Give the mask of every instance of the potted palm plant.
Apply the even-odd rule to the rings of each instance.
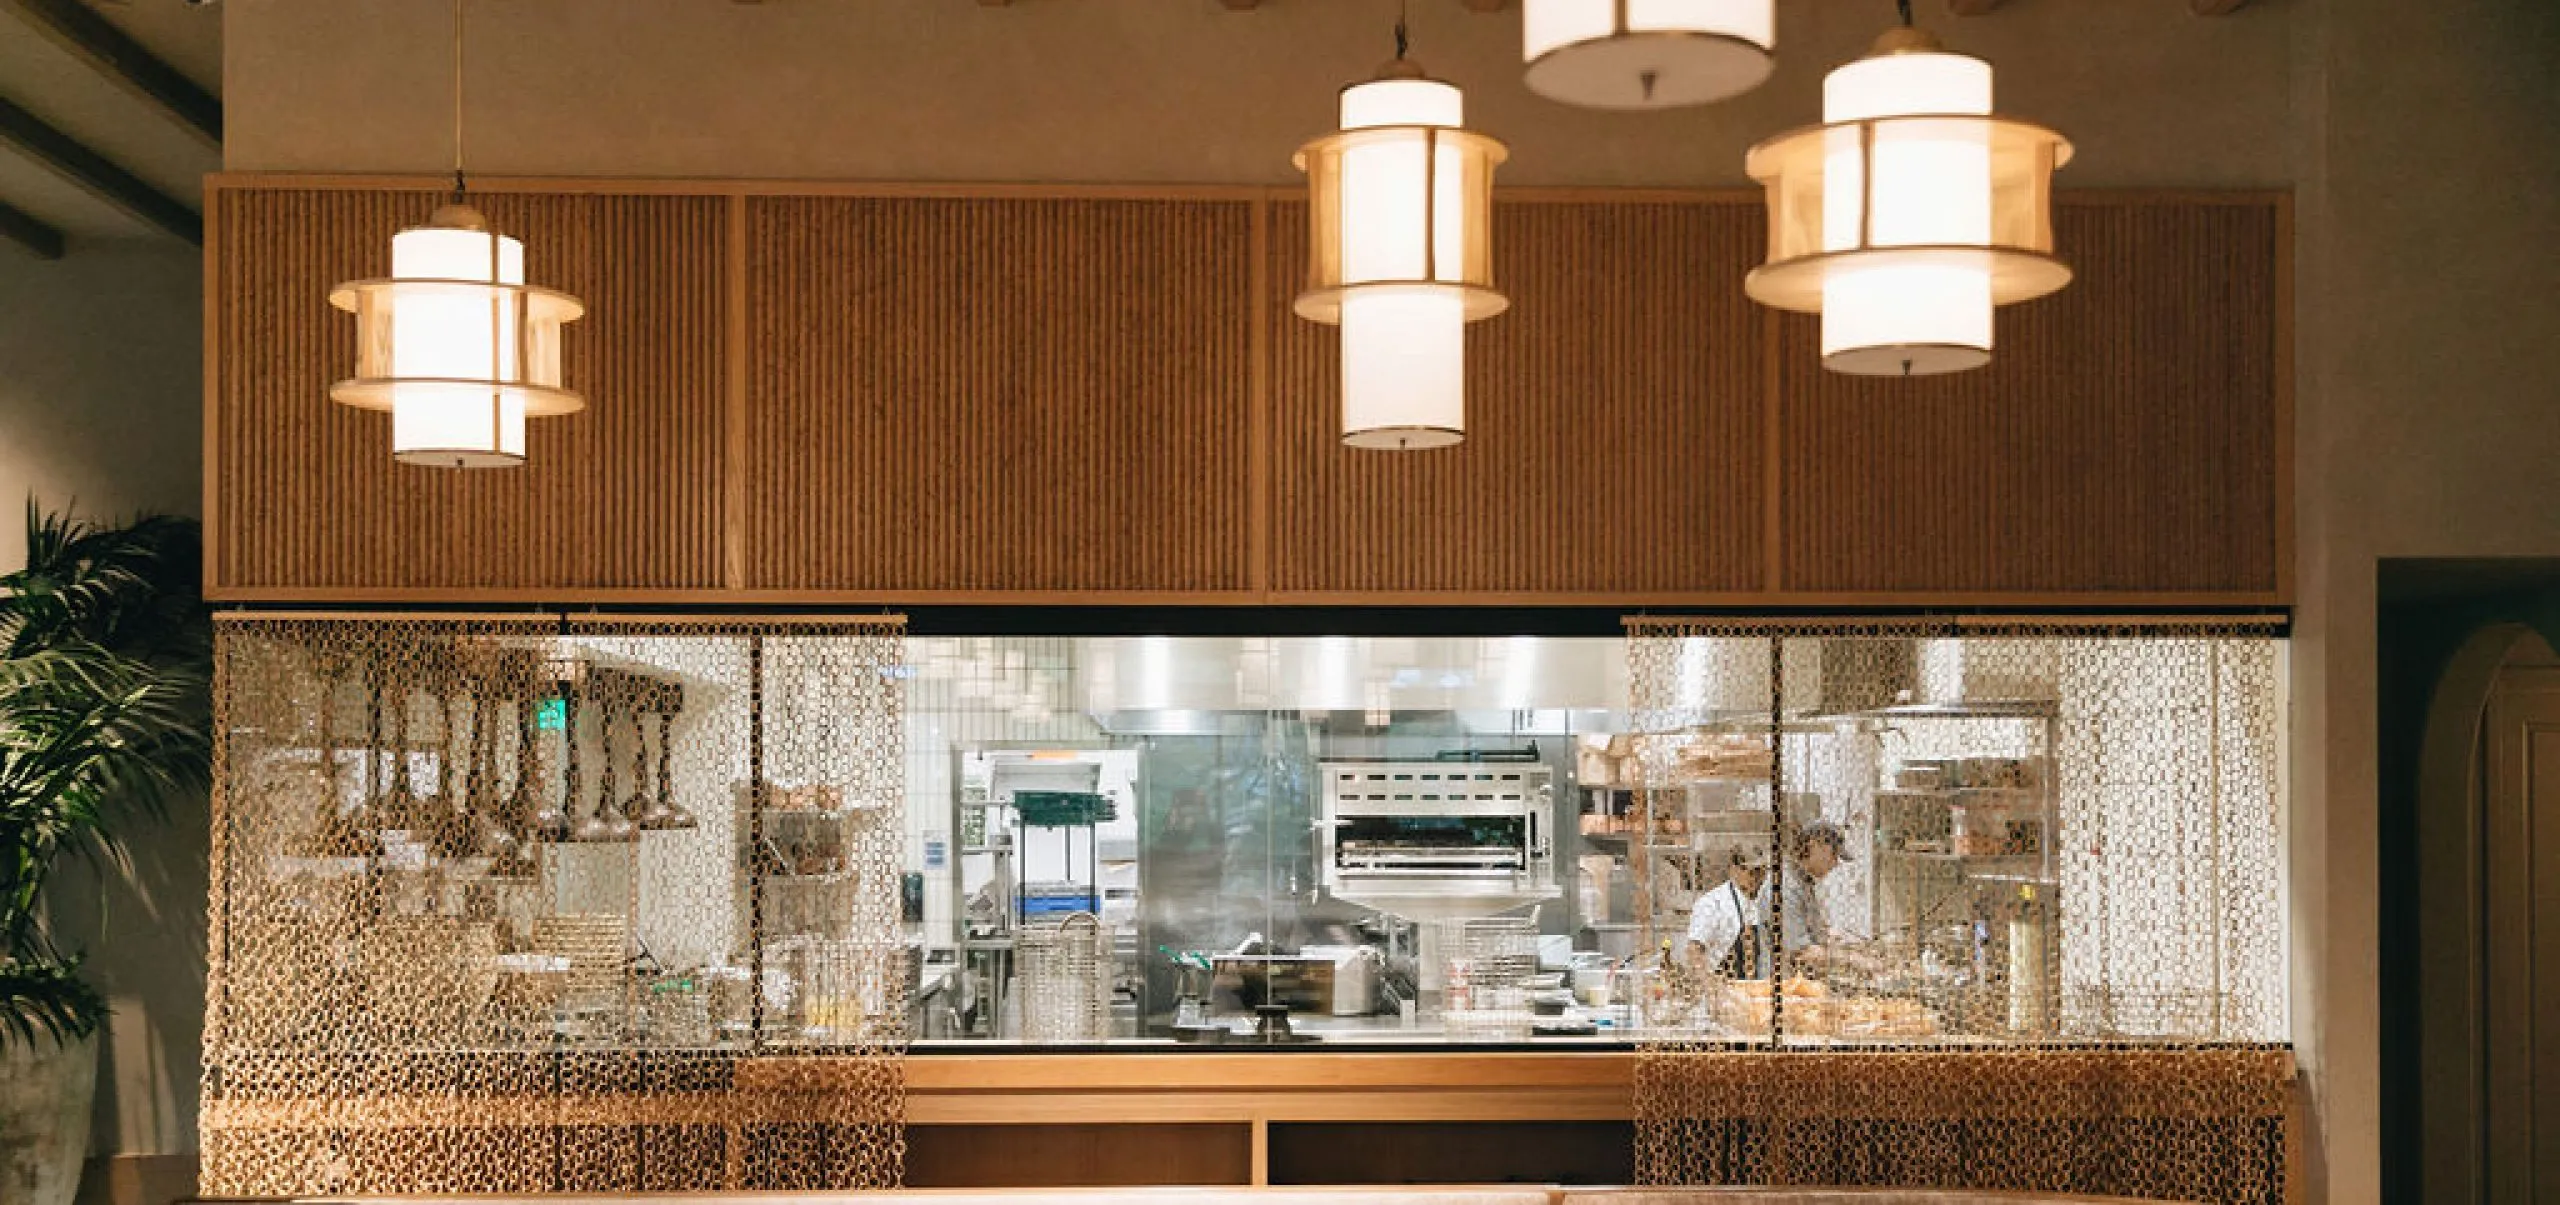
[[[204,789],[210,764],[209,628],[199,595],[200,532],[192,520],[156,516],[105,528],[44,511],[29,501],[26,567],[0,578],[0,1200],[67,1205],[78,1185],[97,1073],[96,1035],[107,1011],[104,998],[80,976],[81,952],[61,949],[46,922],[45,889],[61,857],[86,858],[114,872],[125,867],[121,838],[130,825],[156,820],[171,799]]]

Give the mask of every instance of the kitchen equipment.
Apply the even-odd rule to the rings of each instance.
[[[1231,998],[1240,1010],[1278,1003],[1303,1012],[1340,1016],[1364,1015],[1374,1011],[1381,960],[1373,948],[1355,946],[1308,946],[1297,954],[1221,954],[1213,956],[1212,998],[1223,1006]]]
[[[1561,896],[1552,867],[1552,769],[1542,764],[1515,762],[1449,762],[1435,761],[1326,762],[1319,766],[1323,808],[1317,829],[1318,861],[1324,885],[1335,898],[1417,921],[1419,991],[1427,1006],[1438,997],[1442,965],[1434,922],[1491,915]]]
[[[1026,1043],[1049,1044],[1101,1042],[1109,1037],[1111,954],[1108,935],[1092,913],[1076,913],[1053,923],[1025,925],[1016,939],[1022,989],[1018,995],[1022,1038]]]
[[[629,918],[618,914],[595,913],[536,917],[532,930],[533,952],[560,956],[568,961],[567,1004],[572,1007],[620,1004],[629,931]]]

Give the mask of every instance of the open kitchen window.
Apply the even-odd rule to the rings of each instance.
[[[1976,635],[1800,627],[1648,630],[1629,637],[919,637],[910,641],[907,716],[910,928],[918,965],[912,1022],[918,1047],[1519,1044],[1566,1049],[1658,1038],[1740,1044],[2271,1040],[2281,1037],[2278,641],[2262,633],[2010,631]]]

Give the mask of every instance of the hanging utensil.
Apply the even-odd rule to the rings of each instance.
[[[414,730],[414,717],[410,714],[409,683],[397,678],[390,683],[382,737],[376,747],[386,755],[390,783],[374,821],[379,832],[404,832],[414,841],[426,838],[430,818],[410,786],[409,743]]]
[[[648,788],[647,769],[647,744],[644,714],[636,702],[628,710],[632,734],[632,753],[631,768],[632,790],[619,809],[637,831],[648,830],[647,820],[655,806]]]
[[[677,831],[695,828],[697,823],[694,817],[675,803],[671,769],[671,727],[674,711],[657,712],[658,728],[657,791],[655,799],[639,813],[638,825],[645,831]]]
[[[473,856],[477,848],[477,835],[465,796],[468,786],[466,773],[458,773],[456,767],[467,762],[469,751],[467,743],[460,742],[463,678],[458,668],[448,666],[443,675],[442,723],[438,759],[439,783],[430,842],[432,853],[450,862]]]
[[[607,695],[599,703],[599,734],[601,747],[599,789],[596,800],[573,830],[570,840],[582,843],[621,843],[636,840],[636,830],[627,817],[622,814],[615,796],[614,743],[614,713],[611,696]],[[577,746],[574,709],[566,730],[571,759],[569,763],[573,782],[576,776]]]
[[[530,813],[526,824],[531,841],[556,843],[572,840],[571,819],[580,788],[576,739],[576,705],[574,688],[564,683],[560,695],[563,708],[563,777],[561,791],[556,798],[547,795]],[[524,716],[520,732],[520,747],[523,757],[520,784],[530,783],[531,749],[534,741],[535,721],[541,702],[529,682],[526,694]]]
[[[471,711],[469,781],[466,791],[466,807],[477,853],[503,863],[514,859],[520,842],[506,815],[496,789],[496,713],[500,688],[492,665],[484,662],[480,668],[490,671],[472,675],[474,694]]]
[[[322,691],[320,718],[322,793],[308,851],[314,856],[325,858],[364,858],[373,852],[372,842],[349,812],[341,782],[342,769],[337,727],[337,697],[350,669],[342,658],[326,657],[321,673]]]

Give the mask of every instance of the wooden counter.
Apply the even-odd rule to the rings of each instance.
[[[907,1061],[910,1124],[1306,1120],[1357,1121],[1623,1121],[1634,1117],[1632,1092],[1637,1055],[1632,1052],[1452,1053],[1355,1053],[1313,1052],[1041,1055],[920,1055]]]
[[[2276,1200],[2290,1182],[2298,1100],[2290,1051],[2264,1046],[2212,1049],[2140,1047],[1767,1050],[1522,1051],[804,1054],[644,1050],[333,1055],[310,1052],[243,1059],[210,1081],[202,1116],[209,1183],[251,1185],[277,1196],[325,1190],[300,1178],[335,1164],[353,1176],[342,1188],[368,1192],[684,1191],[836,1188],[854,1156],[873,1151],[911,1187],[1538,1182],[1605,1185],[1668,1175],[1692,1182],[1936,1183],[1979,1161],[1967,1151],[2033,1148],[2021,1135],[2043,1134],[2073,1150],[2150,1150],[2165,1134],[2180,1134],[2181,1160],[2090,1161],[2088,1170],[2247,1166],[2273,1191],[2233,1199]],[[1689,1166],[1734,1151],[1740,1163]]]

